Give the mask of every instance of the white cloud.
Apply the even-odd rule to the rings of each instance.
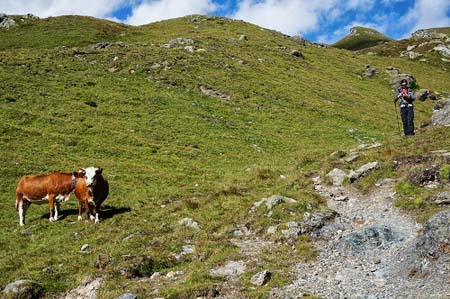
[[[450,27],[450,18],[448,15],[450,11],[450,1],[446,0],[436,0],[432,1],[424,0],[416,0],[414,7],[410,9],[406,15],[402,19],[403,24],[412,26],[411,33],[419,29],[424,29],[436,27]]]
[[[375,1],[373,0],[348,0],[347,4],[347,8],[352,9],[356,9],[360,10],[367,11],[372,9],[375,3]]]
[[[78,15],[87,15],[102,18],[111,17],[113,12],[121,6],[128,2],[127,0],[61,0],[0,0],[0,12],[8,14],[22,14],[31,13],[40,17],[44,17],[73,14]]]
[[[229,17],[236,19],[240,19],[268,28],[274,29],[289,34],[295,34],[301,32],[305,33],[315,31],[318,27],[322,16],[329,11],[333,11],[334,18],[338,16],[340,12],[333,9],[339,1],[335,0],[309,1],[311,0],[265,0],[261,1],[251,0],[242,0],[239,4],[237,11]]]
[[[125,21],[125,23],[136,25],[146,24],[151,22],[194,14],[208,14],[213,12],[220,7],[211,0],[153,0],[155,1],[147,0],[134,7],[130,16]]]

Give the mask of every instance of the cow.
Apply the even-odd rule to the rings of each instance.
[[[81,221],[82,219],[82,208],[84,204],[86,215],[86,220],[95,220],[95,223],[99,223],[99,214],[101,207],[101,205],[107,197],[109,193],[109,185],[107,181],[102,174],[103,168],[89,167],[87,168],[80,169],[80,173],[85,173],[85,179],[76,184],[75,191],[75,195],[78,200],[78,220]],[[95,217],[90,213],[90,209],[89,204],[91,203],[94,207]]]
[[[15,207],[19,214],[19,223],[22,227],[25,223],[25,214],[31,203],[41,204],[45,203],[49,203],[50,213],[49,221],[52,222],[57,220],[58,216],[58,211],[60,203],[69,200],[70,194],[75,188],[78,182],[85,181],[85,174],[82,170],[77,172],[69,173],[64,173],[58,172],[34,176],[23,176],[19,181],[16,190],[16,202]]]

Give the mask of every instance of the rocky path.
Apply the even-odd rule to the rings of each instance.
[[[369,298],[398,298],[407,299],[433,298],[437,299],[450,298],[450,278],[449,263],[441,261],[435,265],[428,267],[429,260],[424,260],[416,252],[416,245],[421,234],[422,226],[393,206],[395,194],[393,190],[393,181],[387,179],[377,185],[371,193],[363,195],[350,187],[323,186],[317,179],[315,186],[316,191],[326,198],[329,206],[340,214],[333,223],[321,229],[320,235],[325,238],[317,244],[321,253],[315,261],[308,264],[298,264],[294,269],[296,280],[279,292],[274,292],[274,298],[301,298],[304,292],[324,298]],[[421,272],[427,267],[431,273]],[[421,269],[419,275],[416,269]]]

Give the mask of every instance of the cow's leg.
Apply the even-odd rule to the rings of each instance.
[[[82,200],[78,200],[78,221],[82,221]]]
[[[55,196],[53,194],[49,194],[48,197],[49,206],[50,210],[50,215],[49,220],[50,222],[54,222],[55,220],[53,213],[55,208],[55,201],[54,203]]]
[[[101,208],[101,204],[96,204],[95,207],[95,222],[96,224],[99,223],[99,213]]]
[[[17,212],[18,210],[19,218],[19,225],[22,226],[24,225],[24,218],[23,201],[23,195],[18,193],[16,193],[16,201],[15,205]]]
[[[58,212],[60,208],[60,203],[58,202],[55,203],[54,212],[54,216],[55,222],[58,218]]]
[[[90,219],[90,209],[88,200],[86,199],[84,203],[85,205],[86,221],[89,221]]]
[[[25,222],[25,217],[27,210],[30,205],[30,202],[27,200],[22,199],[22,200],[19,204],[19,208],[18,206],[19,212],[19,222],[20,226],[23,226]]]

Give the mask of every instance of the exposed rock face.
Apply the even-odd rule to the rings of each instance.
[[[69,292],[64,298],[65,299],[96,299],[97,297],[96,292],[103,282],[103,278],[97,278],[91,281],[87,281],[83,283],[75,289]]]
[[[38,299],[42,297],[43,291],[43,287],[35,281],[31,280],[19,280],[14,282],[7,285],[4,289],[2,298],[7,299]]]
[[[126,293],[116,298],[117,299],[137,299],[139,298],[135,295],[131,293]]]
[[[354,171],[351,171],[349,175],[350,181],[353,182],[357,180],[362,177],[366,176],[368,174],[373,170],[381,168],[380,167],[380,165],[378,161],[374,161],[376,162],[372,162],[362,165],[361,167]]]
[[[93,45],[91,47],[92,50],[105,49],[115,45],[122,47],[124,47],[128,46],[128,44],[124,42],[120,41],[116,42],[100,42]]]
[[[450,125],[450,100],[445,100],[447,101],[440,101],[435,105],[433,113],[431,120],[433,125],[447,126]]]
[[[434,46],[433,50],[438,52],[442,55],[446,57],[450,57],[450,46],[442,45],[440,45],[435,47]]]
[[[391,228],[387,226],[382,226],[374,225],[376,226],[366,227],[361,231],[352,233],[345,237],[345,241],[344,245],[351,250],[356,253],[373,249],[381,246],[388,247],[390,242],[395,240],[394,234]]]
[[[427,221],[424,226],[423,230],[423,234],[416,246],[417,250],[425,256],[436,257],[443,253],[450,253],[450,210],[449,210],[438,213]]]
[[[214,269],[210,270],[210,274],[213,276],[237,276],[244,273],[246,269],[246,264],[242,261],[229,261],[223,266],[216,269]]]
[[[330,179],[333,184],[333,185],[340,186],[348,176],[347,175],[343,170],[336,168],[333,169],[333,170],[329,172],[326,176]]]
[[[8,17],[8,16],[4,14],[0,14],[0,29],[9,29],[11,27],[16,25],[16,22],[12,19]]]
[[[432,203],[441,205],[445,205],[450,204],[450,193],[449,191],[445,191],[445,192],[438,193],[437,195],[433,196],[429,199]]]
[[[416,31],[412,35],[412,37],[417,39],[421,38],[428,39],[444,39],[448,36],[447,35],[442,33],[436,32],[430,29],[424,29]]]

